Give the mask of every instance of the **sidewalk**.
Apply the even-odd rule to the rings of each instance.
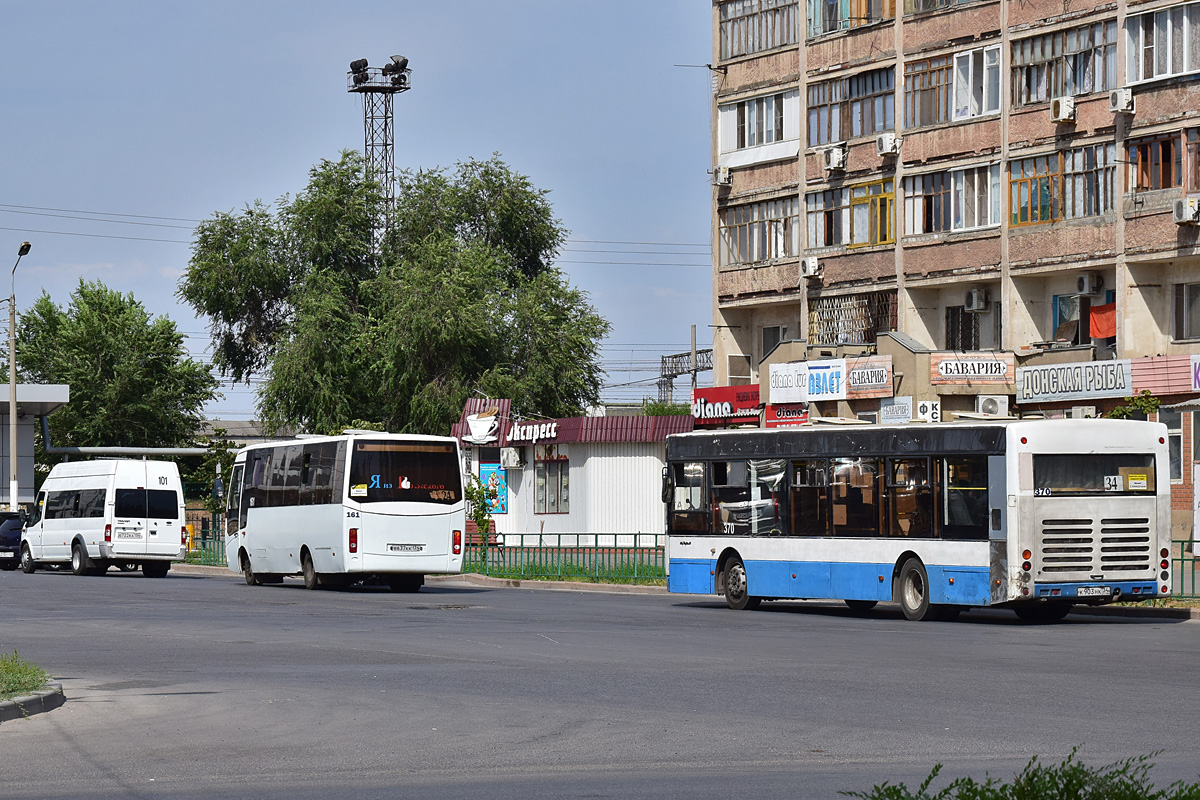
[[[584,582],[523,580],[488,577],[474,573],[426,576],[426,584],[454,583],[493,588],[513,588],[549,591],[573,591],[655,595],[668,595],[666,587],[658,586],[611,584]],[[1148,606],[1076,606],[1071,614],[1104,617],[1151,618],[1178,620],[1200,620],[1200,608],[1175,608]],[[239,577],[225,567],[178,564],[172,566],[172,574]],[[714,595],[694,595],[698,597],[717,597]],[[834,601],[802,601],[818,603]]]

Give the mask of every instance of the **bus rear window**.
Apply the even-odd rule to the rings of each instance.
[[[435,442],[361,441],[353,442],[349,481],[349,499],[362,503],[389,502],[414,502],[452,504],[461,501],[461,480],[455,445],[451,443]]]
[[[1152,454],[1090,454],[1085,456],[1077,455],[1033,455],[1034,491],[1036,496],[1122,494],[1154,494],[1156,490],[1155,459]]]
[[[117,489],[115,493],[114,517],[121,518],[179,519],[179,494],[173,490]]]

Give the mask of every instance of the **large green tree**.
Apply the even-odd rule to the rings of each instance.
[[[152,317],[132,295],[111,290],[99,282],[81,282],[65,308],[59,306],[45,293],[20,317],[17,364],[26,381],[69,384],[71,393],[70,402],[50,416],[52,443],[64,446],[186,446],[193,442],[202,421],[202,406],[215,397],[217,383],[207,365],[191,360],[174,323],[167,317]]]
[[[520,412],[564,417],[597,400],[602,376],[598,345],[610,327],[552,263],[566,236],[543,191],[499,160],[467,161],[450,170],[423,170],[399,175],[395,211],[388,226],[382,225],[384,206],[377,186],[367,179],[360,154],[347,152],[336,162],[323,161],[311,170],[309,185],[296,199],[281,198],[275,212],[256,202],[240,213],[219,214],[201,224],[179,295],[212,321],[217,366],[236,380],[262,377],[258,411],[267,426],[326,430],[356,419],[397,431],[445,433],[468,397],[477,392],[512,398]]]

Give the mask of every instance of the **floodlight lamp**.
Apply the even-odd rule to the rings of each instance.
[[[370,79],[365,71],[363,72],[357,72],[353,74],[353,82],[356,87],[366,82]]]
[[[406,56],[398,55],[392,55],[390,58],[395,67],[395,72],[402,72],[407,68],[409,61]]]
[[[408,85],[408,76],[401,72],[400,74],[394,75],[391,80],[391,85],[397,87],[404,87]]]
[[[31,242],[25,241],[20,245],[18,253],[19,257],[23,257],[29,253],[31,249]]]
[[[368,63],[367,59],[358,59],[350,62],[350,71],[357,74],[365,72],[368,67]]]

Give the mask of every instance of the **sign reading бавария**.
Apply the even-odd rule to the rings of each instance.
[[[1124,397],[1132,394],[1132,369],[1130,359],[1020,367],[1017,371],[1016,403],[1050,402],[1110,397]]]
[[[970,353],[933,353],[930,357],[931,372],[930,377],[931,384],[961,384],[974,383],[997,384],[1012,384],[1015,379],[1015,361],[1013,353]]]

